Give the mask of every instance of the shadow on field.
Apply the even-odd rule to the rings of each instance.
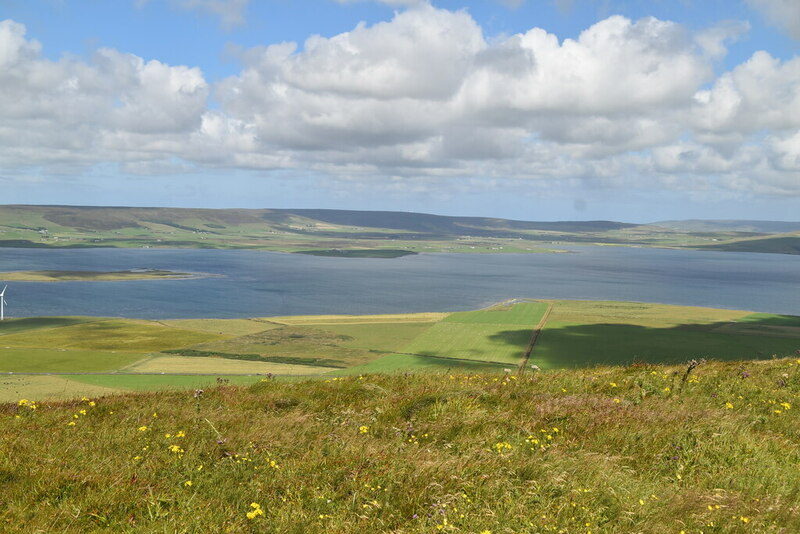
[[[701,358],[721,360],[762,359],[795,355],[800,351],[800,318],[787,316],[770,316],[759,322],[757,317],[749,316],[747,321],[704,324],[686,324],[663,328],[626,324],[605,324],[561,325],[544,328],[531,354],[530,363],[544,368],[582,367],[600,365],[627,365],[638,362],[675,364]]]
[[[90,319],[85,318],[71,317],[30,317],[32,318],[8,319],[0,322],[0,335],[11,334],[31,330],[69,326],[86,322]]]
[[[442,371],[457,370],[463,372],[498,372],[513,366],[512,364],[480,361],[430,355],[402,353],[394,353],[378,359],[358,368],[362,372],[392,372],[406,370],[444,372]]]

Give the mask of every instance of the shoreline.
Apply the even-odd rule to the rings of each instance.
[[[193,279],[211,277],[216,275],[200,273],[190,273],[156,269],[129,269],[131,270],[113,271],[58,270],[36,270],[10,271],[0,272],[0,280],[7,282],[42,282],[46,283],[79,281],[84,282],[127,281],[158,280],[170,280]]]

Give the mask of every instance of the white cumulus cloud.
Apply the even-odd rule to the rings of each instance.
[[[800,195],[800,58],[780,60],[762,51],[720,76],[713,71],[728,41],[747,29],[745,24],[725,23],[695,33],[674,22],[647,17],[636,21],[614,15],[587,28],[574,39],[563,39],[540,28],[489,39],[468,12],[440,9],[422,1],[379,24],[361,25],[333,37],[311,36],[303,43],[268,44],[243,51],[239,74],[209,84],[198,68],[142,59],[122,51],[101,49],[89,60],[67,57],[54,61],[43,57],[40,44],[25,37],[25,27],[12,21],[0,22],[0,168],[75,168],[115,162],[134,174],[183,172],[187,169],[286,169],[328,177],[327,183],[349,188],[366,187],[434,191],[458,179],[459,187],[474,190],[509,181],[543,184],[588,182],[599,187],[722,191]],[[210,110],[209,95],[219,106]]]
[[[800,39],[800,3],[796,0],[746,0],[749,4],[761,12],[769,22],[782,29],[795,39]]]

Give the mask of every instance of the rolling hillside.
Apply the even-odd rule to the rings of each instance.
[[[774,231],[800,227],[800,223],[774,223],[759,221],[684,221],[649,224],[634,224],[609,221],[579,221],[537,222],[475,217],[451,217],[418,213],[308,209],[216,209],[0,205],[0,247],[135,247],[256,249],[347,256],[342,250],[358,251],[348,256],[363,257],[374,251],[375,256],[388,258],[416,252],[543,252],[556,250],[565,243],[626,245],[788,253],[797,255],[797,235],[778,234]]]

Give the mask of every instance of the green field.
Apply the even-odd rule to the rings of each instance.
[[[517,371],[535,338],[528,363],[542,369],[683,362],[693,359],[746,360],[791,356],[800,348],[800,317],[738,311],[629,302],[583,301],[521,301],[508,301],[486,309],[464,312],[380,315],[372,316],[307,316],[246,319],[204,319],[153,321],[77,317],[16,319],[0,322],[0,373],[85,373],[80,378],[73,375],[13,377],[14,395],[68,397],[81,391],[77,384],[103,386],[110,392],[149,387],[183,386],[206,380],[197,374],[249,380],[247,375],[306,376],[335,376],[379,372],[488,372]],[[12,398],[9,385],[0,387],[5,399]]]
[[[68,326],[89,322],[96,321],[98,318],[86,317],[35,317],[31,318],[9,319],[0,322],[0,335],[4,335],[13,334],[19,332],[29,332],[40,329]]]
[[[252,384],[264,378],[259,376],[223,376],[219,377],[209,376],[183,375],[78,375],[70,377],[71,381],[85,385],[106,388],[117,392],[134,391],[177,390],[209,387],[222,384],[243,385]]]
[[[56,347],[64,349],[93,350],[112,350],[140,352],[164,350],[223,338],[218,335],[163,326],[154,322],[108,319],[55,328],[40,329],[34,337],[25,332],[2,336],[1,345],[17,348],[29,347],[33,348]]]
[[[448,323],[504,325],[519,325],[533,328],[541,319],[547,308],[547,304],[543,302],[522,302],[511,304],[501,304],[485,310],[452,313],[441,322]]]
[[[726,360],[749,359],[764,359],[789,356],[800,348],[800,317],[753,314],[740,311],[633,303],[580,301],[555,301],[551,314],[532,354],[531,363],[544,368],[579,367],[597,365],[628,365],[634,363],[677,363],[700,358]]]
[[[453,313],[440,322],[423,332],[399,351],[405,354],[498,363],[513,367],[520,364],[534,329],[547,308],[547,304],[543,302],[528,302],[485,310]]]
[[[51,349],[41,348],[0,348],[0,372],[50,372],[54,373],[79,372],[93,372],[114,371],[137,362],[146,356],[142,353],[78,350]],[[4,338],[0,337],[0,343],[4,342]]]

